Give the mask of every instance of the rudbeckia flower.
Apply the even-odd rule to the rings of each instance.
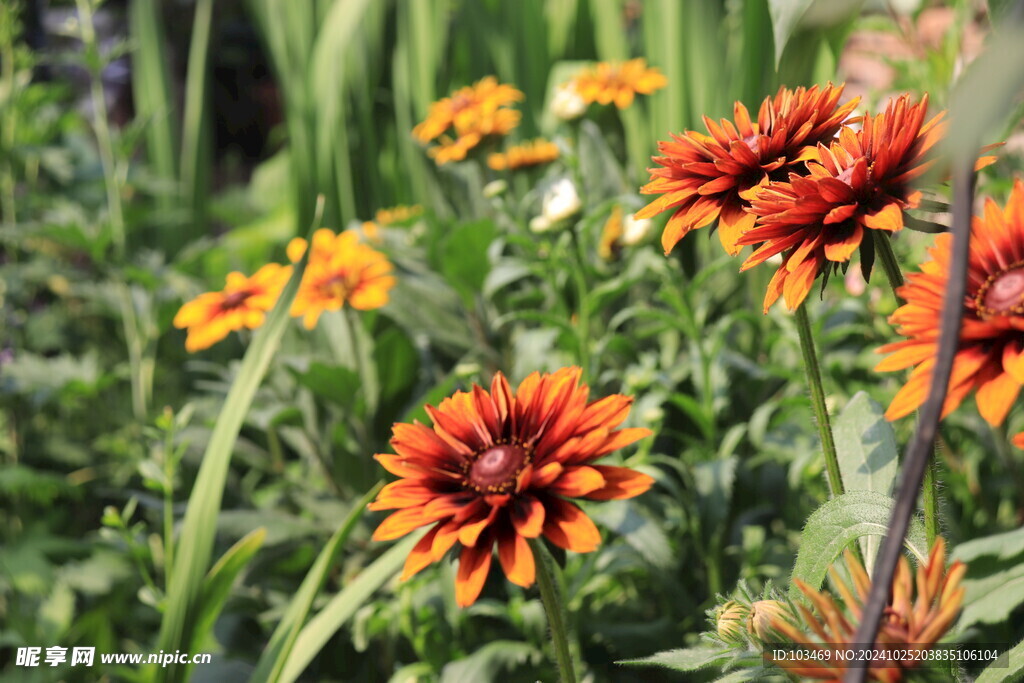
[[[941,113],[926,123],[927,95],[917,104],[910,104],[909,94],[890,102],[884,113],[875,117],[864,115],[859,131],[845,126],[830,147],[821,144],[806,165],[810,175],[803,177],[790,173],[788,182],[774,182],[758,190],[749,210],[757,224],[739,237],[736,245],[761,244],[740,268],[744,271],[782,252],[787,252],[768,288],[764,303],[765,312],[781,295],[790,311],[802,304],[818,274],[824,273],[826,277],[860,248],[870,250],[863,260],[869,264],[873,259],[873,243],[867,229],[892,233],[903,229],[903,210],[917,207],[922,193],[911,190],[911,183],[936,162],[930,152],[945,131]]]
[[[985,203],[983,215],[974,219],[971,234],[968,278],[959,347],[955,359],[943,416],[957,408],[969,392],[974,390],[978,409],[984,419],[993,425],[1001,425],[1017,397],[1024,379],[1024,209],[1024,183],[1017,179],[1004,210],[989,198]],[[907,382],[896,395],[886,413],[887,419],[894,420],[911,413],[924,402],[930,387],[937,350],[943,301],[948,279],[952,236],[947,233],[938,236],[930,252],[931,259],[922,264],[920,273],[911,273],[897,293],[907,302],[893,313],[889,320],[906,339],[881,347],[878,352],[892,354],[875,368],[880,371],[891,371],[914,367]]]
[[[225,338],[230,332],[244,329],[255,329],[262,325],[265,319],[265,312],[272,308],[291,274],[291,267],[272,263],[264,266],[249,278],[239,272],[228,273],[225,289],[218,292],[208,292],[183,305],[172,322],[176,328],[188,328],[185,347],[190,352],[202,350]]]
[[[490,128],[485,134],[497,133],[494,129],[494,118],[499,110],[524,99],[523,93],[511,85],[500,84],[494,76],[489,76],[472,85],[461,88],[449,96],[431,104],[427,118],[413,129],[413,135],[422,142],[428,142],[442,135],[450,128],[454,128],[456,135],[461,136],[471,132],[481,132],[481,128]],[[515,122],[518,123],[518,113],[513,111]]]
[[[636,58],[625,62],[602,62],[581,72],[567,85],[574,89],[586,104],[597,102],[602,105],[615,104],[618,109],[624,109],[630,106],[637,94],[651,94],[667,85],[667,78],[657,68],[648,68],[643,58]]]
[[[858,103],[857,99],[838,105],[844,87],[829,84],[822,88],[780,89],[774,98],[768,96],[761,105],[756,123],[751,121],[748,110],[740,101],[734,104],[734,123],[724,119],[719,124],[705,116],[704,122],[710,136],[692,130],[657,144],[662,155],[652,159],[660,168],[649,169],[652,180],[642,188],[641,193],[662,195],[636,214],[637,218],[649,218],[668,210],[674,210],[661,237],[666,254],[690,231],[718,220],[718,233],[723,246],[731,256],[742,249],[737,243],[739,236],[754,225],[754,217],[745,211],[755,189],[771,180],[784,180],[790,168],[804,161],[817,144],[830,142]]]
[[[940,537],[932,548],[927,562],[918,567],[915,578],[905,557],[901,557],[893,582],[890,599],[885,609],[874,649],[891,651],[930,650],[952,625],[959,614],[965,591],[961,584],[967,566],[958,561],[946,569],[945,542]],[[796,584],[813,606],[818,615],[802,604],[797,606],[802,623],[796,626],[783,618],[772,619],[771,626],[803,650],[831,650],[832,657],[780,660],[776,663],[791,673],[804,678],[842,682],[847,663],[834,655],[852,645],[864,603],[871,588],[871,581],[862,565],[848,550],[844,556],[851,582],[846,582],[832,566],[828,571],[840,596],[845,609],[829,593],[816,590],[797,579]],[[892,683],[904,680],[906,674],[920,664],[920,659],[911,656],[905,659],[888,659],[870,664],[868,679]]]
[[[313,329],[323,311],[336,311],[347,305],[360,310],[370,310],[387,304],[389,291],[395,284],[391,264],[383,254],[359,242],[359,235],[352,230],[336,234],[327,228],[314,232],[312,248],[305,272],[291,309],[291,316],[302,316],[306,329]],[[301,258],[307,246],[305,239],[297,238],[288,244],[288,257],[294,262]]]
[[[628,468],[594,464],[599,458],[651,434],[643,428],[617,429],[629,413],[631,398],[617,394],[588,403],[589,386],[580,383],[581,369],[573,367],[542,375],[534,372],[514,392],[501,372],[495,376],[489,392],[476,385],[468,392],[458,392],[435,407],[426,406],[434,425],[395,423],[391,444],[396,453],[375,455],[384,468],[401,478],[383,488],[371,510],[397,510],[382,522],[373,535],[374,540],[394,540],[426,524],[432,527],[408,555],[402,576],[404,580],[440,559],[457,543],[461,547],[455,597],[460,606],[468,606],[478,598],[488,574],[495,544],[503,571],[514,584],[527,587],[535,581],[534,557],[527,540],[543,536],[556,546],[578,553],[592,552],[602,539],[594,523],[571,499],[609,500],[634,497],[649,489],[654,479]]]
[[[552,162],[559,158],[559,150],[557,144],[539,137],[538,139],[509,147],[504,153],[496,153],[488,156],[488,166],[495,171],[513,170]]]

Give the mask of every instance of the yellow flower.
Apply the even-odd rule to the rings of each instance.
[[[647,95],[666,86],[667,78],[655,68],[647,68],[644,58],[636,58],[623,63],[602,62],[593,67],[582,72],[572,82],[576,91],[587,104],[595,102],[604,105],[614,103],[620,110],[630,106],[637,94]]]
[[[395,207],[379,209],[376,213],[374,221],[364,221],[361,227],[363,235],[372,242],[377,243],[381,242],[380,228],[396,223],[407,221],[422,214],[423,210],[422,206],[416,205],[408,206],[400,205]]]
[[[208,292],[183,305],[173,320],[174,326],[180,329],[188,328],[185,346],[190,353],[207,348],[226,337],[231,332],[245,328],[256,329],[265,321],[265,312],[272,308],[291,274],[291,267],[273,263],[264,266],[249,278],[239,272],[228,273],[225,288],[218,292]]]
[[[470,132],[479,132],[483,129],[489,129],[485,134],[493,134],[494,118],[499,110],[523,99],[523,93],[509,84],[500,84],[494,76],[489,76],[470,86],[464,87],[452,93],[450,97],[443,98],[431,105],[427,118],[413,129],[413,135],[422,142],[428,142],[441,136],[450,128],[454,128],[457,135],[461,136]],[[518,123],[518,112],[516,118]]]
[[[435,160],[436,165],[442,165],[454,161],[461,161],[465,159],[469,151],[477,145],[483,137],[479,134],[474,132],[461,136],[454,140],[446,136],[441,138],[441,143],[427,150],[428,155]]]
[[[491,154],[488,158],[488,166],[495,171],[511,170],[553,162],[559,157],[559,150],[556,144],[541,138],[510,147],[503,153]]]
[[[360,310],[370,310],[387,304],[389,291],[395,284],[391,264],[383,254],[358,242],[358,236],[353,230],[336,234],[328,229],[320,229],[314,235],[309,261],[291,310],[291,316],[302,316],[306,329],[313,329],[323,311],[338,311],[346,304]],[[297,238],[288,245],[288,257],[294,261],[300,259],[307,246],[305,240]]]

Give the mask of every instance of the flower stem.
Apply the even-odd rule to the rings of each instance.
[[[939,498],[936,471],[936,459],[933,455],[925,471],[922,494],[925,519],[925,530],[929,547],[933,545],[938,534],[939,522],[938,502]],[[890,236],[873,230],[875,246],[890,285],[897,300],[902,300],[897,290],[903,285],[904,279],[891,245]]]
[[[540,539],[529,539],[535,562],[537,579],[542,601],[549,624],[561,683],[575,683],[576,679],[569,647],[566,612],[557,577],[557,567]]]
[[[815,415],[824,456],[829,484],[832,497],[836,497],[844,493],[833,435],[829,416],[826,404],[821,375],[810,324],[805,303],[796,308],[795,316],[811,397],[811,402]]]

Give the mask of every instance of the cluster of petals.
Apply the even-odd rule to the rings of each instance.
[[[518,145],[510,146],[505,152],[491,154],[488,158],[488,166],[492,169],[497,171],[514,170],[553,162],[559,158],[559,147],[553,142],[542,138],[538,138]]]
[[[858,249],[874,250],[868,229],[892,233],[903,229],[903,211],[919,205],[921,193],[911,189],[911,183],[920,177],[936,162],[932,150],[945,131],[941,113],[925,123],[928,97],[913,105],[909,95],[903,95],[890,102],[883,114],[862,116],[860,128],[844,127],[829,147],[821,143],[807,154],[806,175],[790,173],[787,181],[775,181],[758,190],[750,202],[749,214],[756,224],[738,237],[736,245],[759,245],[740,269],[745,270],[783,253],[783,261],[769,284],[764,303],[765,312],[782,296],[791,311],[803,302],[819,274],[848,261]],[[861,260],[872,262],[871,255]]]
[[[644,194],[661,195],[637,213],[637,218],[649,218],[666,211],[673,211],[662,235],[662,244],[666,254],[690,231],[718,221],[717,229],[723,246],[732,256],[739,252],[738,238],[754,225],[754,216],[746,211],[757,189],[773,180],[785,180],[788,171],[812,156],[816,145],[831,142],[858,103],[857,99],[839,105],[843,87],[830,84],[822,88],[781,88],[774,97],[767,97],[760,106],[756,122],[752,121],[746,107],[740,102],[734,103],[734,121],[723,119],[718,124],[705,115],[704,122],[710,136],[691,130],[658,143],[660,155],[652,158],[659,167],[650,169],[651,179],[641,190]]]
[[[256,329],[263,324],[266,314],[274,305],[291,274],[291,267],[273,263],[264,266],[249,278],[240,272],[232,272],[228,274],[225,288],[218,292],[207,292],[184,304],[175,316],[173,323],[175,327],[188,330],[185,345],[187,351],[193,352],[205,349],[227,337],[230,332],[245,329]]]
[[[510,106],[524,98],[523,93],[511,85],[499,83],[495,77],[489,76],[474,84],[460,89],[431,105],[427,117],[413,129],[413,136],[424,144],[437,139],[440,143],[428,149],[428,153],[438,165],[461,160],[486,137],[507,135],[520,121],[521,113]]]
[[[457,543],[461,548],[455,595],[461,607],[476,602],[488,574],[495,544],[502,569],[511,582],[526,587],[535,581],[535,563],[528,540],[543,537],[556,546],[578,553],[593,552],[601,542],[600,533],[588,516],[571,499],[607,500],[633,497],[647,491],[654,479],[630,468],[594,464],[600,458],[651,434],[644,428],[618,428],[628,415],[632,399],[618,394],[588,403],[589,387],[580,383],[581,369],[572,366],[550,374],[531,373],[514,392],[501,372],[495,375],[489,391],[474,385],[470,392],[459,391],[435,407],[427,406],[433,425],[395,423],[391,445],[396,453],[375,455],[383,467],[400,479],[384,487],[370,509],[394,511],[375,529],[374,540],[394,540],[420,527],[432,527],[413,548],[404,567],[403,580],[439,560]]]
[[[887,683],[899,683],[922,659],[910,654],[905,658],[896,660],[896,653],[908,653],[914,650],[929,650],[950,628],[959,614],[965,591],[961,583],[967,567],[958,561],[946,568],[945,540],[938,538],[925,563],[913,574],[905,557],[901,557],[873,649],[893,651],[895,657],[878,661],[869,666],[868,679]],[[800,623],[795,625],[787,619],[772,619],[772,627],[804,651],[831,651],[832,655],[849,648],[853,643],[864,604],[870,591],[871,581],[861,563],[848,550],[845,556],[850,582],[846,582],[833,566],[829,574],[845,609],[827,592],[815,590],[797,578],[795,582],[815,610],[801,604],[797,605]],[[792,674],[804,678],[841,682],[846,671],[846,660],[838,656],[823,656],[795,659],[780,659],[775,662]]]
[[[973,391],[979,412],[991,425],[1001,425],[1024,384],[1024,182],[1016,180],[1004,210],[988,198],[981,216],[974,218],[971,235],[967,285],[958,350],[955,358],[943,415],[950,413]],[[930,388],[937,352],[944,293],[948,282],[952,236],[947,233],[938,236],[919,272],[909,274],[898,293],[906,302],[889,317],[898,333],[907,339],[883,346],[878,352],[891,354],[876,367],[880,372],[913,368],[908,380],[894,398],[886,413],[890,420],[908,415],[922,405]]]
[[[642,57],[622,62],[601,62],[581,72],[568,84],[571,90],[580,96],[585,104],[597,103],[603,105],[613,104],[620,109],[625,109],[632,104],[637,94],[649,95],[667,85],[667,78],[656,68],[648,67]]]
[[[384,254],[360,242],[358,233],[350,230],[337,234],[324,227],[314,233],[308,263],[291,308],[291,316],[302,316],[306,329],[313,329],[323,311],[336,311],[347,305],[359,310],[369,310],[381,307],[388,302],[390,289],[394,286],[393,267]],[[295,262],[301,259],[308,246],[303,238],[295,238],[287,246],[288,259]]]

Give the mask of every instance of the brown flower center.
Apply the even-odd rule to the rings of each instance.
[[[1013,267],[990,277],[980,289],[975,299],[978,310],[985,314],[991,315],[1015,313],[1024,315],[1024,264],[1015,264]]]
[[[517,477],[529,460],[529,453],[519,445],[511,444],[502,444],[490,448],[480,453],[469,467],[468,476],[468,483],[470,487],[481,493],[506,493],[514,489]]]
[[[332,276],[321,283],[321,291],[323,295],[329,298],[336,299],[347,300],[353,288],[351,286],[348,280],[347,274],[341,273]]]
[[[242,305],[252,294],[249,290],[241,290],[226,295],[223,300],[221,307],[224,310],[228,310],[236,308]]]

